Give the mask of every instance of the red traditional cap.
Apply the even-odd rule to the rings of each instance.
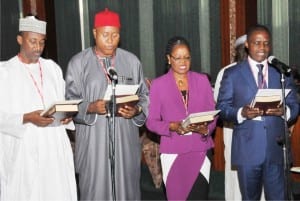
[[[107,7],[104,11],[101,11],[96,14],[94,20],[94,28],[100,27],[103,26],[112,26],[120,28],[120,23],[119,14],[109,10],[108,9]]]

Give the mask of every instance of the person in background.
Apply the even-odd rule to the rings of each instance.
[[[279,141],[285,135],[285,123],[282,117],[283,113],[283,106],[281,105],[276,108],[267,110],[265,115],[259,108],[253,108],[249,106],[255,95],[258,89],[268,88],[273,89],[281,89],[281,74],[271,65],[267,63],[267,58],[271,50],[272,39],[268,28],[262,25],[257,25],[247,30],[247,39],[245,43],[249,56],[246,60],[239,63],[232,67],[225,70],[219,91],[218,99],[216,108],[221,110],[220,115],[221,119],[234,123],[233,131],[231,156],[232,162],[237,168],[239,183],[243,200],[260,200],[263,186],[266,200],[285,200],[284,173],[284,164],[283,151]],[[298,106],[295,88],[292,78],[287,76],[286,83],[286,88],[291,90],[286,99],[287,109],[287,116],[289,121],[294,120],[298,114]]]
[[[68,201],[77,201],[76,185],[72,151],[71,146],[64,124],[72,124],[70,117],[65,119],[58,125],[53,125],[54,117],[44,117],[40,115],[42,111],[56,101],[60,101],[65,99],[65,83],[63,77],[61,68],[52,60],[42,58],[41,55],[44,49],[46,37],[46,22],[37,19],[33,16],[28,16],[19,20],[19,33],[17,36],[17,41],[20,46],[20,53],[9,60],[1,64],[1,68],[0,91],[6,96],[0,99],[0,173],[1,193],[0,200],[31,200]]]
[[[216,103],[217,101],[218,95],[221,82],[224,72],[226,69],[235,65],[239,62],[244,61],[247,57],[248,55],[245,46],[245,42],[247,38],[247,35],[245,34],[237,38],[234,45],[235,49],[234,62],[222,68],[219,72],[216,79],[214,89],[214,99]]]
[[[161,188],[162,180],[162,174],[159,149],[160,140],[160,136],[159,136],[154,133],[149,131],[145,125],[144,126],[140,128],[140,136],[142,147],[142,162],[144,162],[147,166],[151,175],[154,186],[158,189]],[[148,89],[150,89],[152,79],[146,78],[145,79]]]
[[[209,178],[211,163],[209,155],[209,151],[213,146],[211,135],[215,128],[216,120],[209,122],[193,124],[185,128],[181,126],[182,120],[192,113],[214,110],[215,106],[211,86],[206,75],[190,71],[191,63],[191,52],[189,44],[187,40],[180,36],[176,36],[169,39],[166,48],[166,57],[169,68],[167,73],[153,80],[150,89],[150,97],[149,114],[146,125],[149,130],[161,136],[160,148],[163,179],[166,189],[166,195],[168,200],[207,200],[209,189]]]
[[[125,50],[118,47],[120,39],[120,22],[119,15],[111,10],[106,9],[95,14],[93,34],[96,45],[92,47],[88,48],[77,54],[70,60],[66,75],[66,99],[83,99],[83,101],[79,106],[79,112],[74,118],[76,129],[75,158],[75,167],[79,177],[80,200],[140,200],[140,184],[141,144],[139,138],[139,129],[145,122],[148,112],[148,90],[144,78],[142,66],[138,58],[133,54]],[[118,75],[117,84],[140,85],[137,94],[139,97],[139,102],[134,106],[127,106],[119,110],[120,117],[115,117],[115,153],[110,153],[110,147],[111,139],[110,139],[108,111],[106,106],[107,101],[103,100],[107,88],[111,83],[107,70],[106,60],[110,61],[110,67],[114,69]],[[111,176],[111,165],[110,154],[115,154],[115,165],[114,180]],[[115,184],[115,192],[112,191]]]
[[[231,152],[232,136],[232,132],[233,126],[231,122],[225,122],[224,120],[223,125],[223,131],[224,147],[225,169],[225,200],[232,201],[236,200],[237,201],[241,200],[241,194],[240,192],[236,169],[231,164]],[[241,35],[235,42],[235,59],[234,57],[235,62],[228,65],[224,67],[219,71],[215,84],[214,93],[214,98],[216,103],[219,91],[220,85],[224,72],[227,68],[231,67],[244,60],[247,58],[247,53],[245,47],[245,43],[247,36],[245,35]]]

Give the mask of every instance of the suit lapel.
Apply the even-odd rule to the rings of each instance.
[[[252,72],[249,64],[248,61],[243,61],[245,62],[241,63],[240,73],[243,78],[244,81],[245,79],[245,84],[247,84],[253,91],[255,93],[257,92],[258,88]]]
[[[277,71],[277,70],[270,66],[268,68],[268,88],[281,88],[280,78],[280,74]]]
[[[172,69],[171,68],[168,72],[167,77],[169,81],[168,83],[168,87],[166,88],[170,89],[168,91],[173,94],[173,96],[172,94],[173,99],[172,101],[176,102],[176,106],[177,104],[179,108],[182,109],[183,113],[187,112],[186,111],[182,98],[181,92],[178,90],[175,78],[174,78]]]

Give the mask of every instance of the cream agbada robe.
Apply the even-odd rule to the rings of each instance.
[[[23,114],[44,108],[42,100],[35,83],[41,88],[41,76],[38,63],[34,64],[26,65],[20,62],[17,56],[16,56],[1,65],[0,70],[0,90],[2,97],[0,100],[0,170],[1,200],[39,200],[43,201],[48,200],[77,200],[76,193],[76,186],[74,172],[72,152],[69,139],[63,126],[53,127],[38,127],[30,123],[22,124]],[[44,101],[46,107],[55,101],[63,100],[64,96],[65,86],[61,70],[58,65],[51,60],[40,58],[39,60],[42,71],[42,75],[43,87],[41,91]]]

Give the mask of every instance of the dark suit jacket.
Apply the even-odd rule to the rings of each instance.
[[[278,144],[278,140],[284,136],[284,120],[282,117],[272,116],[262,116],[262,121],[252,120],[246,120],[239,124],[237,121],[237,115],[239,108],[251,103],[258,89],[249,64],[248,59],[225,71],[221,84],[217,105],[216,107],[221,110],[220,117],[225,120],[234,122],[233,138],[232,145],[232,164],[237,165],[256,165],[260,164],[266,160],[270,162],[279,164],[283,163],[283,154],[282,147]],[[296,97],[296,92],[294,83],[292,77],[286,77],[285,84],[286,89],[292,89],[286,99],[286,103],[291,112],[291,117],[289,120],[297,118],[298,112],[298,105]],[[281,89],[281,74],[276,69],[269,65],[268,70],[268,88]]]

